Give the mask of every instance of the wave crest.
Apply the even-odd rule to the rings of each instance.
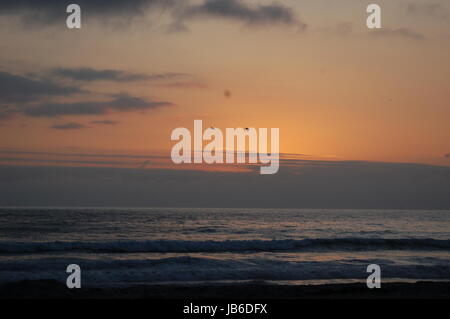
[[[326,250],[345,251],[378,250],[450,250],[450,240],[424,239],[354,238],[318,238],[316,239],[286,240],[238,240],[216,241],[193,241],[171,240],[125,241],[82,242],[76,241],[72,242],[66,241],[44,242],[18,242],[4,241],[0,242],[0,253],[33,253],[79,251],[79,252],[112,253],[183,253],[206,252],[239,252],[304,251]]]

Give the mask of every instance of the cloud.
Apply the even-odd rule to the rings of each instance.
[[[407,13],[415,15],[421,15],[428,16],[434,18],[445,19],[449,17],[449,15],[447,9],[440,3],[409,3],[405,5],[405,6]]]
[[[93,121],[89,122],[92,124],[109,125],[116,125],[120,123],[118,121],[106,120],[98,120],[97,121]]]
[[[170,82],[159,85],[161,87],[177,89],[202,89],[207,88],[207,85],[205,83],[198,81],[186,81],[182,82],[181,81],[177,82]]]
[[[93,153],[77,153],[43,152],[37,151],[15,150],[0,150],[0,154],[4,154],[11,155],[11,154],[18,155],[26,155],[47,156],[70,157],[91,157],[98,158],[96,157],[103,158],[118,158],[139,159],[147,159],[151,158],[154,159],[167,158],[163,157],[154,155],[147,155],[125,154],[115,154]]]
[[[108,95],[112,98],[108,101],[55,102],[55,98],[68,97],[77,93],[92,94],[96,93],[87,91],[75,86],[70,86],[58,83],[58,81],[36,75],[23,76],[0,71],[0,121],[8,120],[20,114],[32,117],[56,117],[68,115],[99,115],[111,112],[128,112],[143,111],[160,107],[174,105],[166,101],[155,101],[130,95],[125,93]],[[88,81],[107,78],[119,81],[135,80],[138,75],[115,70],[97,70],[85,68],[77,69],[66,69],[60,68],[58,72],[74,79],[80,79]],[[138,77],[149,79],[170,79],[178,77],[183,73],[163,73],[165,74],[143,75]],[[96,124],[113,124],[105,122]]]
[[[0,157],[0,162],[15,163],[25,163],[44,164],[49,165],[49,164],[82,165],[107,165],[105,166],[114,165],[129,165],[131,162],[110,161],[90,160],[76,160],[70,159],[72,160],[54,159],[46,159],[24,158],[4,157]]]
[[[423,40],[427,38],[423,35],[412,30],[405,28],[393,29],[385,28],[381,28],[383,29],[378,29],[371,31],[370,32],[371,35],[379,37],[401,37],[416,40]]]
[[[292,8],[280,4],[274,3],[266,5],[259,4],[251,5],[243,1],[233,0],[206,0],[202,3],[197,5],[191,5],[178,12],[178,19],[182,21],[197,18],[221,18],[233,20],[241,22],[249,26],[272,25],[287,25],[296,26],[301,30],[305,30],[308,26],[298,18]],[[182,25],[181,21],[177,21],[177,25]]]
[[[14,108],[4,108],[0,103],[0,125],[3,123],[1,122],[12,118],[16,115],[18,114],[18,110],[17,110]]]
[[[77,0],[76,3],[81,6],[82,14],[86,12],[86,18],[94,17],[96,19],[108,20],[113,19],[122,19],[127,20],[143,16],[148,9],[155,8],[161,8],[173,5],[176,1],[168,0],[129,0],[125,1],[119,0]],[[15,15],[20,17],[25,25],[32,25],[37,24],[46,25],[62,23],[63,24],[67,16],[65,10],[69,2],[50,0],[2,0],[0,3],[0,15]]]
[[[59,124],[51,126],[51,128],[61,130],[70,130],[77,129],[88,128],[85,125],[73,122],[67,122],[69,123]]]
[[[95,81],[104,81],[127,82],[150,80],[169,80],[187,76],[189,74],[169,72],[169,73],[154,74],[134,73],[111,69],[105,69],[99,70],[91,68],[56,68],[50,71],[50,74],[54,76],[66,78],[77,81],[84,81],[88,82]]]
[[[186,0],[182,1],[172,0],[130,0],[126,1],[120,0],[79,0],[75,2],[81,7],[83,20],[90,21],[113,22],[121,27],[142,18],[149,19],[148,14],[152,12],[159,18],[162,12],[168,11],[172,20],[166,29],[172,32],[187,31],[186,21],[205,18],[205,17],[220,18],[237,21],[249,26],[275,25],[286,25],[295,26],[300,30],[305,30],[308,26],[300,20],[293,9],[280,3],[262,4],[254,4],[250,1],[245,0],[206,0],[200,1]],[[0,5],[0,15],[18,16],[23,24],[27,26],[40,25],[64,25],[67,15],[65,11],[66,7],[70,2],[65,3],[52,0],[1,0]]]
[[[78,81],[95,81],[104,80],[121,82],[136,81],[142,80],[146,78],[144,74],[129,73],[122,71],[105,69],[107,70],[97,70],[90,68],[55,68],[49,73],[55,76],[67,78]]]
[[[146,160],[144,161],[140,164],[139,168],[143,169],[147,167],[145,166],[151,163],[151,162],[150,160]]]
[[[354,31],[354,25],[350,23],[345,22],[341,22],[334,25],[329,26],[317,29],[320,31],[325,32],[332,35],[339,36],[347,36],[353,33]]]
[[[160,107],[173,105],[172,103],[163,101],[151,101],[125,94],[117,94],[115,98],[109,101],[99,102],[85,102],[63,103],[45,103],[35,106],[30,107],[24,110],[24,114],[31,117],[57,117],[71,115],[99,115],[106,114],[109,112],[143,111]]]
[[[114,206],[147,207],[151,206],[194,207],[246,207],[337,208],[380,208],[403,209],[450,209],[450,183],[450,167],[389,163],[349,163],[334,166],[314,165],[288,170],[281,167],[279,173],[265,177],[255,173],[235,173],[171,169],[152,169],[126,168],[94,167],[74,167],[74,164],[89,164],[90,159],[79,159],[80,163],[66,164],[72,167],[52,167],[48,165],[35,167],[0,165],[0,206]],[[144,168],[147,164],[144,159],[139,162]],[[111,160],[104,159],[105,164]]]
[[[80,88],[72,86],[67,86],[56,83],[50,80],[37,79],[33,79],[22,76],[0,71],[0,104],[28,102],[45,96],[64,96],[70,94],[79,93],[83,92]]]
[[[59,79],[67,79],[79,82],[109,81],[114,82],[124,82],[147,81],[151,81],[158,82],[158,86],[167,88],[182,89],[200,89],[208,87],[204,83],[193,75],[187,73],[177,72],[171,72],[150,74],[126,72],[126,71],[110,69],[98,69],[83,67],[81,68],[54,68],[47,74],[51,77],[55,77]]]
[[[167,72],[169,73],[153,74],[146,75],[146,79],[149,80],[172,80],[178,78],[192,76],[189,74],[185,73]]]

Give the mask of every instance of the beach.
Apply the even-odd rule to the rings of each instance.
[[[37,281],[24,281],[0,285],[0,299],[166,299],[174,299],[183,300],[198,299],[267,300],[314,299],[450,299],[450,281],[446,282],[389,283],[383,284],[381,289],[368,289],[365,284],[333,284],[296,286],[292,285],[270,285],[262,283],[235,285],[193,285],[189,286],[171,285],[139,285],[122,288],[91,288],[69,289],[62,283],[51,280],[41,280]]]

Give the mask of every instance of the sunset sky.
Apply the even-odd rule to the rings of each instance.
[[[65,7],[69,2],[4,0],[0,5],[0,165],[120,166],[146,168],[146,158],[150,164],[169,156],[172,145],[169,134],[176,127],[193,128],[193,119],[201,119],[206,127],[280,127],[280,151],[301,160],[390,162],[450,166],[450,4],[446,1],[376,1],[382,8],[382,29],[374,32],[366,27],[366,6],[374,1],[346,0],[341,1],[309,0],[260,1],[238,0],[161,1],[155,0],[111,1],[76,1],[82,8],[82,29],[67,30]]]

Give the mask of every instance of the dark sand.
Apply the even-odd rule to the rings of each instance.
[[[187,286],[165,285],[139,285],[126,288],[91,288],[69,289],[62,283],[51,280],[40,280],[36,281],[26,281],[4,284],[0,286],[0,299],[33,299],[37,298],[88,299],[207,299],[328,299],[351,299],[355,298],[370,299],[374,298],[387,299],[427,299],[431,298],[450,299],[450,282],[384,283],[380,289],[368,289],[366,285],[361,283],[345,284],[305,285],[301,286],[283,285],[271,285],[263,283],[252,283],[237,285],[207,285]]]

